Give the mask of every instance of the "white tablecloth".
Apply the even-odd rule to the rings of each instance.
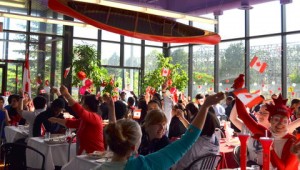
[[[26,138],[28,137],[28,133],[29,133],[28,127],[21,125],[17,126],[19,127],[13,126],[5,126],[5,132],[6,142],[11,143],[12,143],[18,140],[19,139]]]
[[[68,161],[68,148],[69,144],[68,143],[58,144],[50,144],[44,143],[44,139],[41,137],[32,137],[34,138],[29,138],[27,145],[32,147],[38,150],[44,154],[45,156],[45,170],[54,170],[56,165],[57,166],[61,166],[65,165]],[[42,163],[41,157],[29,150],[26,151],[27,165],[29,167],[36,168],[40,168]],[[76,143],[72,143],[71,146],[70,159],[74,158],[76,155]]]
[[[97,160],[90,159],[85,155],[80,155],[75,157],[70,161],[70,162],[62,167],[62,170],[88,170],[97,166],[101,164],[95,161]]]

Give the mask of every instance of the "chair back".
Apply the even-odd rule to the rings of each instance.
[[[240,161],[240,146],[236,146],[233,151],[234,155],[235,162],[236,161],[239,165]]]
[[[3,154],[4,158],[4,169],[15,170],[20,170],[27,169],[26,160],[26,149],[32,150],[33,151],[42,157],[42,164],[40,168],[38,169],[44,170],[45,158],[44,154],[34,148],[31,147],[24,144],[16,143],[6,143],[1,145],[1,153]]]
[[[216,169],[216,168],[220,162],[222,158],[222,156],[220,155],[210,154],[208,154],[198,158],[191,163],[185,170],[211,170]]]

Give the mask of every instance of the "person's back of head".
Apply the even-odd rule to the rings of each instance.
[[[65,108],[65,103],[63,99],[58,98],[54,100],[53,101],[51,104],[51,108],[53,109],[57,108],[61,109]]]
[[[147,110],[151,110],[151,108],[163,109],[162,108],[162,107],[161,103],[157,100],[150,100],[147,105]],[[153,107],[149,105],[156,105],[157,105],[157,107],[155,106],[156,107],[153,106]]]
[[[207,136],[211,137],[215,132],[216,127],[217,128],[220,128],[220,123],[215,113],[211,112],[213,111],[211,109],[207,114],[207,115],[204,126],[201,133],[201,136]]]
[[[149,125],[153,125],[161,123],[167,123],[167,119],[165,113],[161,110],[152,110],[148,112],[144,120],[143,127],[148,127]]]
[[[99,111],[98,110],[99,102],[97,99],[96,95],[90,94],[86,95],[85,95],[83,100],[83,104],[87,106],[90,110],[90,111],[95,112]]]
[[[154,93],[152,99],[152,100],[156,100],[160,102],[161,102],[162,98],[160,94],[158,93]]]
[[[197,114],[199,111],[198,107],[192,102],[191,102],[187,104],[185,108],[187,112],[193,116]]]
[[[42,96],[38,96],[33,99],[33,104],[35,109],[44,109],[47,103],[47,100]]]
[[[137,122],[130,119],[123,119],[119,120],[115,123],[111,123],[106,126],[104,131],[105,139],[111,151],[118,155],[119,156],[123,157],[129,154],[130,154],[139,147],[140,142],[142,134],[141,129],[138,123]]]
[[[129,106],[133,106],[135,102],[135,99],[133,97],[129,97],[127,100],[128,107]]]
[[[124,118],[125,115],[127,111],[127,107],[125,103],[123,101],[119,100],[118,100],[114,103],[115,105],[115,109],[116,119],[118,120]]]

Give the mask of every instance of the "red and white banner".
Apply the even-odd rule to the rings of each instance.
[[[237,98],[239,98],[241,101],[246,107],[251,108],[257,104],[258,104],[263,101],[263,99],[259,94],[255,94],[249,93],[247,89],[243,88],[244,89],[237,90],[233,92]]]
[[[261,73],[263,73],[265,70],[267,66],[267,63],[265,62],[260,61],[257,56],[254,56],[250,63],[250,67],[260,72]]]
[[[31,85],[30,78],[29,59],[29,52],[27,49],[25,56],[25,61],[23,73],[23,88],[22,86],[23,92],[27,92],[30,98],[31,98]]]
[[[67,77],[70,71],[70,67],[69,67],[65,69],[64,74],[64,78],[68,78]]]
[[[161,75],[165,77],[169,76],[171,71],[169,71],[171,70],[167,68],[163,68],[161,74]]]

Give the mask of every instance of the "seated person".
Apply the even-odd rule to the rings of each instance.
[[[136,155],[135,153],[140,144],[141,140],[142,133],[140,128],[137,122],[130,119],[123,119],[116,121],[114,117],[113,121],[105,128],[105,138],[111,151],[113,152],[112,160],[104,163],[94,168],[100,170],[107,169],[134,170],[138,169],[159,170],[167,170],[181,158],[191,147],[198,138],[203,128],[207,113],[208,107],[218,102],[224,98],[224,93],[219,93],[208,98],[202,106],[199,113],[193,121],[188,129],[181,139],[178,140],[156,152],[145,156],[141,155]],[[152,114],[152,112],[157,112],[157,110],[153,110],[147,114]]]
[[[41,130],[42,126],[45,130],[46,131],[52,133],[64,133],[65,131],[65,127],[56,123],[52,123],[49,121],[47,120],[51,117],[56,117],[61,119],[65,119],[64,118],[62,113],[65,107],[65,101],[59,98],[53,101],[50,107],[45,111],[40,113],[35,119],[33,126],[33,137],[38,137],[42,135]]]
[[[17,111],[20,98],[21,97],[17,94],[13,94],[8,97],[8,101],[9,105],[5,106],[5,108],[8,112],[9,117],[10,119],[9,124],[11,125],[15,125],[19,124],[20,125],[24,125],[26,123],[25,119],[22,118],[18,113],[18,111]]]
[[[198,139],[192,147],[179,161],[172,169],[176,169],[181,170],[187,168],[192,162],[198,158],[210,153],[215,155],[219,154],[219,141],[220,141],[215,134],[215,130],[216,128],[220,128],[220,123],[215,113],[210,111],[208,111],[206,119],[201,134]]]
[[[164,147],[168,145],[170,142],[168,138],[165,134],[166,130],[167,119],[165,115],[162,110],[152,110],[146,114],[145,120],[142,127],[142,137],[141,144],[138,150],[138,153],[142,155],[146,155],[159,150]]]
[[[35,109],[32,113],[32,111],[25,110],[21,110],[24,109],[22,100],[19,100],[18,112],[29,124],[29,137],[33,137],[33,127],[35,119],[40,113],[45,111],[47,104],[47,103],[46,99],[42,96],[38,96],[33,99],[33,104]]]
[[[171,141],[175,140],[181,137],[185,132],[189,124],[189,122],[185,119],[184,114],[184,108],[182,104],[178,104],[174,106],[173,105],[172,112],[172,118],[169,127],[169,131],[168,136]]]

